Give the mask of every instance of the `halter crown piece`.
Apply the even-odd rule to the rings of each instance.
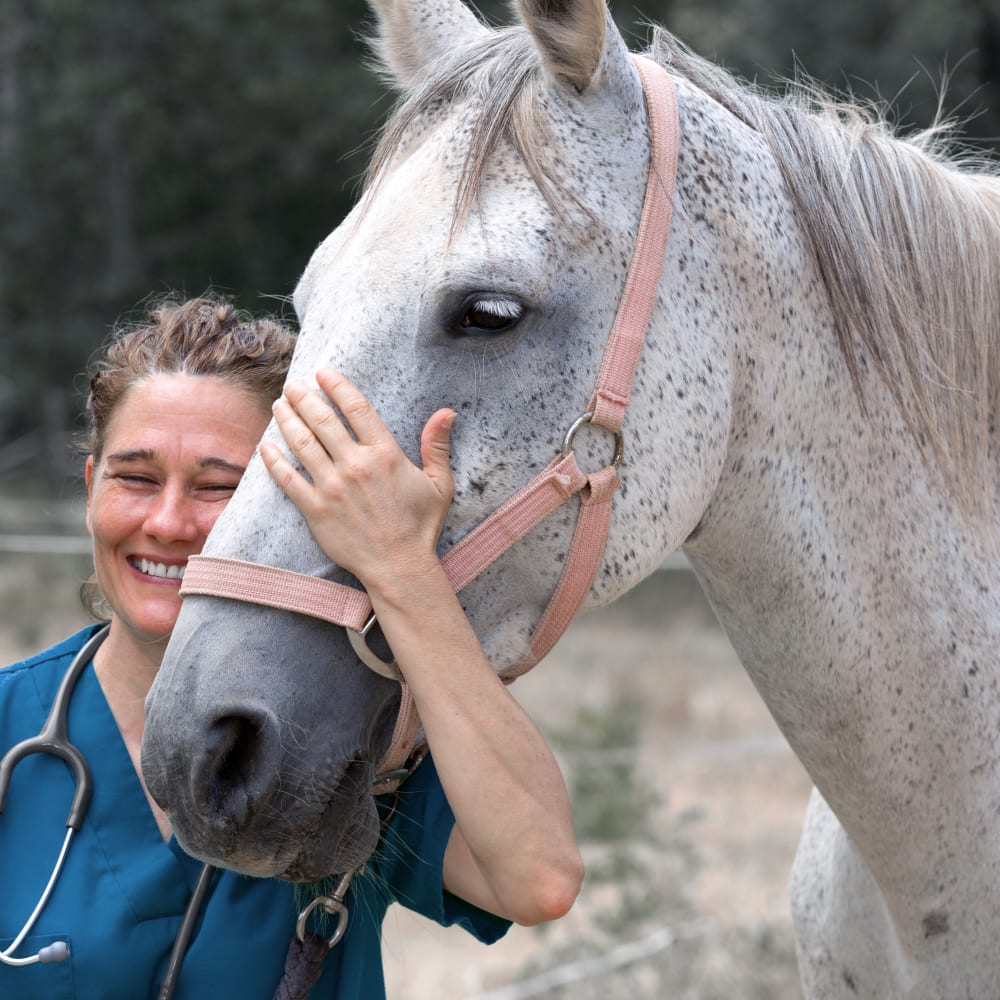
[[[646,57],[633,56],[646,98],[650,143],[650,163],[642,214],[623,294],[586,412],[573,423],[565,438],[562,453],[531,481],[441,557],[443,568],[457,593],[573,495],[580,495],[580,514],[561,577],[547,607],[531,635],[527,657],[502,673],[508,682],[530,669],[550,651],[579,609],[602,561],[623,447],[621,429],[658,288],[670,226],[679,141],[678,109],[673,82],[664,70]],[[275,567],[213,556],[194,556],[189,559],[180,594],[221,597],[292,611],[345,627],[358,657],[373,670],[402,683],[402,700],[391,744],[379,768],[376,793],[394,791],[407,772],[401,769],[413,750],[421,724],[408,689],[394,662],[382,660],[369,649],[365,638],[375,621],[368,594],[356,588]],[[590,475],[580,471],[573,449],[573,437],[584,423],[603,427],[616,437],[615,457],[610,465]]]

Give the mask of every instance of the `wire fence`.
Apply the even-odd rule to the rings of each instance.
[[[0,533],[0,554],[8,553],[29,554],[53,554],[58,555],[85,554],[91,551],[91,538],[85,534],[38,534]],[[659,571],[676,572],[690,571],[691,567],[682,552],[675,552],[659,567]]]

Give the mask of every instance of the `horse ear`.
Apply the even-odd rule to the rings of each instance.
[[[535,39],[547,68],[551,74],[568,79],[580,93],[586,90],[598,73],[605,50],[605,42],[609,29],[609,17],[605,0],[516,0],[516,6],[523,22]],[[616,36],[617,30],[612,23],[609,30]]]
[[[454,0],[368,0],[378,20],[378,32],[373,41],[373,46],[383,65],[401,87],[408,88],[416,84],[426,73],[427,67],[437,59],[490,32],[464,3]]]

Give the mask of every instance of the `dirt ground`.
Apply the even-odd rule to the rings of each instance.
[[[785,745],[689,573],[663,571],[614,606],[578,620],[544,664],[517,682],[513,691],[558,746],[558,756],[574,792],[574,813],[588,866],[588,878],[576,907],[561,922],[539,929],[514,928],[502,942],[487,949],[455,929],[444,930],[395,907],[386,921],[384,951],[389,996],[395,1000],[522,1000],[530,997],[650,1000],[795,1000],[799,997],[787,897],[787,881],[811,782]],[[10,662],[69,633],[84,621],[76,602],[77,584],[87,573],[86,555],[0,553],[0,662]]]

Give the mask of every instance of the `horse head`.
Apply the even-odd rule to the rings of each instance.
[[[804,982],[810,995],[837,996],[855,981],[830,954],[845,955],[864,995],[993,995],[997,978],[997,815],[996,721],[998,717],[997,422],[1000,363],[996,262],[1000,257],[1000,188],[991,170],[963,169],[923,136],[903,139],[850,103],[770,97],[736,82],[657,32],[651,55],[675,80],[681,126],[672,227],[624,423],[624,451],[607,542],[583,606],[605,604],[631,588],[681,544],[753,682],[817,786],[792,882]],[[441,405],[459,411],[451,442],[457,495],[440,539],[442,558],[559,455],[591,396],[629,274],[649,171],[650,121],[637,68],[600,0],[517,0],[518,25],[496,31],[480,24],[458,0],[375,0],[380,58],[403,91],[356,209],[314,253],[295,294],[302,330],[291,373],[302,380],[332,363],[364,390],[413,459],[424,420]],[[372,782],[393,730],[401,687],[358,662],[342,629],[299,615],[202,595],[186,599],[150,701],[142,764],[151,793],[169,810],[181,843],[198,856],[249,872],[305,879],[357,866],[378,840]],[[463,605],[497,671],[519,670],[570,551],[578,509],[562,504],[461,590]],[[207,556],[262,563],[333,582],[341,580],[256,459],[208,540]],[[605,466],[614,442],[591,422],[575,434],[573,458],[584,470]]]
[[[423,421],[440,405],[458,411],[452,444],[456,494],[439,546],[446,552],[559,454],[568,429],[585,409],[624,287],[639,224],[649,166],[647,111],[636,67],[602,0],[517,3],[519,25],[487,29],[457,0],[377,2],[379,52],[404,94],[376,152],[365,191],[353,211],[313,254],[294,296],[302,328],[290,376],[308,380],[319,367],[332,363],[361,387],[414,460]],[[142,764],[151,793],[168,809],[180,842],[194,855],[252,873],[306,879],[355,866],[373,849],[379,830],[371,792],[374,770],[390,739],[400,686],[361,665],[340,628],[287,612],[197,595],[186,599],[150,701]],[[676,222],[624,429],[624,459],[605,554],[584,605],[605,605],[639,582],[696,529],[722,473],[730,430],[731,322],[740,278],[699,218],[710,195],[739,184],[740,165],[704,172],[697,182],[684,163],[726,137],[707,133],[700,110],[686,112],[682,92],[682,151],[677,196],[689,206]],[[577,506],[567,503],[462,590],[463,605],[498,672],[519,663],[559,577],[573,533]],[[314,544],[301,518],[255,459],[208,541],[204,554],[263,563],[330,580],[343,579]],[[574,442],[582,468],[606,466],[615,444],[606,433],[584,426]],[[723,222],[743,238],[754,226],[736,208]]]

